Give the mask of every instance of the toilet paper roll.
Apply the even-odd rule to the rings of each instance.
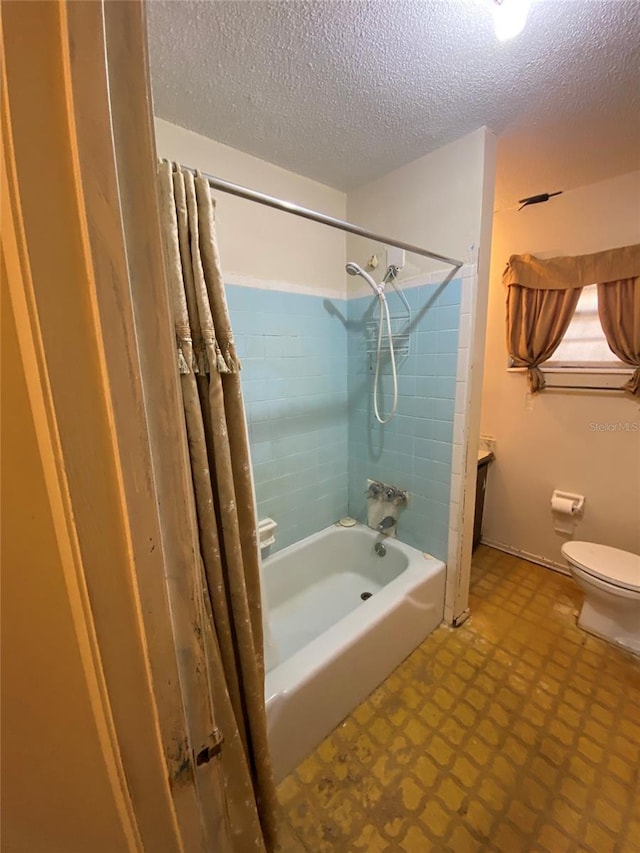
[[[572,515],[576,513],[577,509],[577,503],[572,499],[553,495],[551,501],[551,507],[554,512],[563,515]]]

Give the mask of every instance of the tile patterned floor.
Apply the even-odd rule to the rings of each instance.
[[[581,598],[571,579],[481,545],[474,559],[471,590],[472,617],[460,629],[439,628],[279,786],[282,826],[281,853],[379,853],[472,853],[491,850],[500,853],[638,853],[640,849],[640,664],[625,653],[579,630],[574,622]]]

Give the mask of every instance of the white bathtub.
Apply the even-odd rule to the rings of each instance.
[[[445,583],[445,563],[391,538],[384,538],[385,557],[375,554],[374,545],[383,538],[362,524],[349,529],[334,525],[267,558],[263,564],[263,580],[273,639],[278,652],[278,662],[266,675],[266,700],[269,737],[276,779],[280,781],[352,710],[374,690],[442,621]],[[361,593],[373,593],[367,600],[362,600]]]

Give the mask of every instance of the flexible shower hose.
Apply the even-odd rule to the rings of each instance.
[[[393,341],[388,304],[385,296],[380,288],[377,294],[379,299],[380,307],[380,313],[378,329],[377,347],[373,397],[374,401],[374,411],[376,419],[380,424],[385,424],[390,422],[396,412],[398,401],[398,395],[397,374]],[[380,414],[378,406],[378,390],[380,366],[382,337],[383,313],[386,320],[388,335],[393,381],[393,402],[391,410],[387,416],[383,418]]]

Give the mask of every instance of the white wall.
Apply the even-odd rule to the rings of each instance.
[[[226,282],[232,283],[341,296],[345,294],[345,237],[343,232],[219,192],[214,192],[218,240]],[[158,157],[175,161],[264,193],[278,197],[341,219],[346,216],[346,194],[306,178],[160,119],[156,117],[155,124]]]
[[[468,263],[476,263],[481,214],[479,201],[487,184],[484,178],[487,137],[491,136],[484,128],[352,191],[348,195],[156,117],[155,127],[158,156],[193,167],[256,190],[350,221]],[[367,286],[343,273],[347,256],[364,266],[372,253],[378,253],[382,267],[385,258],[382,245],[343,232],[216,191],[216,220],[225,278],[230,283],[267,287],[287,285],[285,289],[345,296],[366,292]],[[443,269],[443,264],[407,254],[407,266],[401,275],[405,279]]]
[[[441,255],[458,259],[465,263],[476,263],[481,223],[481,201],[485,187],[485,156],[488,139],[494,139],[485,128],[481,128],[467,136],[393,171],[370,183],[349,192],[347,199],[347,213],[350,221],[375,231],[431,250]],[[348,259],[364,265],[373,252],[379,254],[381,266],[386,263],[381,244],[348,235],[347,244]],[[416,255],[407,255],[407,266],[401,276],[405,278],[444,269],[443,263],[422,258]]]
[[[500,278],[509,255],[528,252],[544,257],[587,253],[640,242],[640,172],[635,172],[567,192],[547,203],[520,211],[508,210],[495,213],[481,430],[497,439],[497,457],[490,470],[484,514],[483,539],[552,566],[565,566],[559,550],[566,537],[553,531],[549,502],[554,487],[586,495],[586,511],[573,536],[640,553],[640,431],[592,431],[591,423],[640,424],[640,406],[631,397],[613,392],[542,392],[527,405],[525,375],[507,372],[505,337],[505,292]]]

